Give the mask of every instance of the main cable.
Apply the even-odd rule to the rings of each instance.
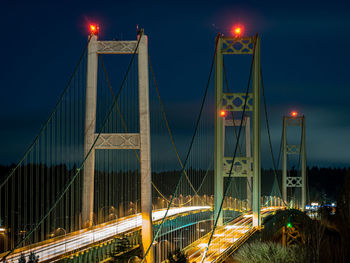
[[[52,205],[48,209],[46,213],[32,229],[26,234],[24,236],[21,241],[14,246],[14,248],[9,251],[1,260],[1,261],[5,262],[6,258],[24,242],[42,223],[48,216],[56,206],[68,190],[75,180],[80,173],[81,169],[83,169],[85,163],[87,159],[90,155],[95,146],[95,145],[107,123],[107,121],[112,112],[114,108],[114,103],[113,103],[104,121],[99,133],[97,135],[90,149],[84,159],[81,165],[77,170],[70,180],[66,185],[62,192],[58,194],[56,199]],[[122,81],[121,86],[116,96],[118,98],[123,88],[130,70],[131,66],[133,62],[141,39],[143,34],[142,30],[139,36],[139,38],[131,59],[126,72]],[[89,39],[91,39],[91,35]]]
[[[214,54],[211,64],[209,75],[201,105],[198,117],[196,123],[192,138],[189,147],[186,157],[184,161],[184,166],[181,170],[181,175],[179,179],[175,189],[174,194],[171,199],[166,212],[156,233],[153,238],[151,243],[146,252],[141,262],[142,263],[144,262],[146,257],[150,250],[153,245],[154,242],[158,236],[162,228],[170,208],[173,201],[178,188],[180,184],[182,178],[184,174],[184,169],[186,166],[189,156],[191,152],[195,137],[196,137],[197,132],[201,118],[208,91],[210,83],[212,73],[215,61],[217,49],[217,42],[216,40]]]
[[[92,35],[90,35],[81,55],[80,56],[78,62],[75,67],[72,74],[69,79],[65,88],[56,104],[54,108],[51,112],[48,118],[39,131],[39,132],[32,143],[25,152],[22,158],[3,181],[0,185],[0,191],[5,184],[12,176],[25,159],[31,151],[37,142],[47,126],[55,114],[59,106],[68,90],[73,79],[86,52],[88,46],[91,39]]]
[[[178,161],[180,165],[183,170],[185,177],[189,184],[191,189],[194,191],[195,195],[198,195],[198,190],[195,189],[189,177],[188,176],[187,171],[186,171],[182,162],[177,148],[175,142],[174,137],[171,130],[165,111],[164,105],[162,101],[157,83],[152,65],[150,58],[150,56],[148,56],[149,63],[151,71],[151,72],[155,86],[156,92],[160,105],[165,124],[166,124],[167,130],[173,147],[177,157]],[[191,200],[187,202],[188,204]]]
[[[267,106],[265,94],[264,84],[263,80],[262,69],[260,68],[261,83],[262,91],[263,102],[264,106],[265,118],[267,130],[269,144],[269,148],[272,162],[273,166],[273,170],[275,179],[277,184],[279,193],[285,205],[286,205],[286,200],[284,200],[282,195],[280,187],[278,181],[277,175],[277,171],[275,161],[272,144],[271,137],[269,122],[268,114],[267,110]]]

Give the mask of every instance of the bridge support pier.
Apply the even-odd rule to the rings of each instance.
[[[306,203],[306,151],[305,128],[305,116],[283,116],[283,135],[282,139],[283,141],[282,145],[283,153],[282,161],[283,159],[282,168],[282,193],[284,201],[288,204],[288,199],[287,188],[301,188],[301,202],[296,202],[301,205],[301,210],[304,211]],[[287,165],[287,161],[288,155],[300,155],[301,159],[301,176],[288,176],[287,172],[288,168]],[[301,126],[301,140],[300,144],[287,144],[287,130],[288,126]]]
[[[149,104],[149,83],[148,60],[148,39],[146,35],[142,35],[138,49],[138,62],[139,84],[139,111],[140,133],[140,157],[141,179],[141,204],[142,226],[142,241],[144,252],[145,254],[149,246],[150,249],[146,257],[146,263],[153,263],[154,259],[153,254],[153,247],[151,247],[152,239],[152,188],[151,184],[152,180],[151,175],[151,164],[150,141],[150,127]]]
[[[94,187],[95,154],[95,152],[92,147],[95,140],[96,118],[97,90],[97,83],[98,53],[97,55],[98,46],[97,35],[92,35],[88,45],[87,66],[86,102],[85,117],[84,157],[88,156],[85,162],[83,170],[83,181],[82,214],[82,227],[85,228],[92,226],[93,222],[93,209]]]
[[[247,177],[247,198],[248,208],[251,204],[253,212],[253,226],[261,226],[260,211],[260,199],[261,194],[260,180],[261,172],[260,147],[261,143],[260,132],[261,125],[260,114],[260,86],[261,82],[260,73],[260,39],[258,36],[254,37],[226,37],[219,35],[216,40],[217,42],[215,62],[215,139],[214,162],[214,216],[219,226],[223,224],[223,214],[220,210],[221,205],[224,195],[224,176],[231,177]],[[249,54],[253,55],[253,93],[235,93],[223,92],[223,55],[231,54],[235,55],[240,54]],[[246,153],[245,157],[239,156],[224,157],[225,126],[238,126],[240,125],[246,125],[245,129],[246,133]],[[245,115],[244,124],[239,120],[234,120],[234,116],[233,112],[241,112],[245,114],[252,111],[253,127],[253,157],[251,157],[250,140],[250,130],[249,119]],[[233,113],[227,116],[232,118],[226,118],[226,111]],[[252,190],[251,187],[251,178],[253,177]],[[233,164],[233,168],[230,175],[230,171]],[[253,193],[251,202],[251,191]],[[224,111],[222,115],[221,111]]]
[[[253,67],[253,201],[252,205],[253,219],[253,227],[261,227],[261,116],[260,112],[261,100],[261,95],[260,89],[261,79],[260,72],[261,74],[260,64],[260,38],[257,36],[255,39],[255,43]]]
[[[222,106],[223,86],[223,69],[222,39],[219,35],[216,40],[217,42],[215,64],[215,129],[215,139],[214,162],[214,221],[217,217],[217,225],[220,226],[223,224],[223,212],[220,208],[223,197],[224,186],[223,171],[223,158],[224,152],[223,145],[224,141],[223,134],[223,119],[220,115],[220,111]]]
[[[95,150],[98,149],[109,150],[107,149],[121,150],[140,149],[141,189],[141,203],[142,225],[142,241],[144,254],[150,246],[146,259],[147,263],[153,263],[153,248],[151,247],[152,237],[152,199],[151,176],[150,132],[149,99],[149,82],[148,59],[148,38],[142,32],[138,35],[139,43],[137,51],[136,49],[138,41],[97,41],[97,35],[93,34],[91,37],[88,48],[87,73],[86,102],[85,127],[84,150],[84,157],[88,156],[86,159],[84,167],[82,211],[82,216],[83,228],[91,227],[93,224],[94,181],[95,159]],[[138,55],[139,105],[139,119],[140,129],[139,133],[96,133],[96,115],[97,93],[98,54],[134,54],[135,51]],[[126,141],[123,143],[115,143],[111,140],[105,144],[106,138],[114,138],[119,141],[125,137],[122,136],[129,136],[135,139],[132,145]]]

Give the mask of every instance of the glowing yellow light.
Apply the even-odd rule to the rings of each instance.
[[[222,117],[226,117],[226,111],[225,110],[221,110],[220,113],[221,118]]]
[[[294,112],[291,112],[291,116],[293,117],[297,117],[298,113],[296,111],[292,111]]]

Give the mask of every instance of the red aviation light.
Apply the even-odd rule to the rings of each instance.
[[[243,26],[239,25],[237,25],[233,27],[232,32],[235,37],[240,37],[243,33],[244,29]]]
[[[98,25],[90,24],[89,29],[90,29],[90,33],[93,35],[97,35],[99,32],[99,26]]]
[[[292,117],[297,117],[298,115],[299,114],[295,111],[292,111],[291,114]]]
[[[220,110],[220,116],[222,117],[226,117],[226,111],[224,110]]]

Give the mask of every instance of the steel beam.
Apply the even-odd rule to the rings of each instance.
[[[220,212],[220,206],[223,199],[223,157],[224,153],[223,144],[223,119],[220,115],[221,105],[222,107],[223,85],[223,64],[222,43],[222,39],[219,35],[216,40],[217,44],[215,62],[215,136],[214,165],[214,219],[218,218],[217,226],[221,226],[223,223],[223,211]]]
[[[139,85],[139,111],[140,133],[140,141],[141,145],[140,154],[141,182],[141,204],[142,226],[142,241],[144,252],[151,246],[152,242],[152,191],[151,184],[152,180],[151,175],[150,131],[149,101],[149,82],[148,59],[148,39],[146,35],[138,35],[142,38],[139,40],[138,55],[138,63]],[[153,254],[153,248],[152,246],[146,257],[147,263],[153,263],[154,259]]]
[[[287,161],[287,141],[286,136],[287,138],[286,131],[287,133],[286,124],[287,124],[285,115],[284,117],[283,115],[283,122],[282,141],[282,197],[285,203],[286,202],[287,203]]]
[[[95,144],[95,149],[121,149],[125,150],[130,149],[140,149],[141,146],[140,141],[140,135],[137,133],[110,133],[102,134],[102,132],[98,138],[97,138],[98,134],[94,135],[97,140]]]
[[[83,228],[92,226],[93,222],[93,209],[94,187],[95,152],[92,147],[95,140],[96,118],[97,89],[98,59],[97,49],[98,49],[97,35],[92,35],[88,45],[87,66],[87,75],[86,94],[85,117],[84,157],[88,156],[84,163],[83,176],[83,187],[82,210],[82,224]]]
[[[261,131],[261,122],[260,105],[261,101],[260,90],[260,81],[261,83],[260,74],[260,39],[257,35],[256,39],[254,52],[253,71],[253,129],[253,199],[252,203],[253,219],[253,227],[261,227],[261,215],[260,211],[261,203],[260,199],[261,193]]]
[[[306,162],[306,135],[305,130],[306,132],[305,121],[305,116],[302,116],[302,132],[301,149],[302,165],[301,169],[302,169],[301,173],[302,177],[302,190],[301,207],[302,211],[304,211],[306,203],[306,169],[307,171]]]
[[[245,133],[246,153],[246,157],[251,158],[251,144],[250,125],[250,118],[249,116],[245,116]],[[247,178],[247,184],[246,188],[247,194],[247,207],[248,211],[251,207],[252,191],[252,178],[251,173],[250,173]]]

